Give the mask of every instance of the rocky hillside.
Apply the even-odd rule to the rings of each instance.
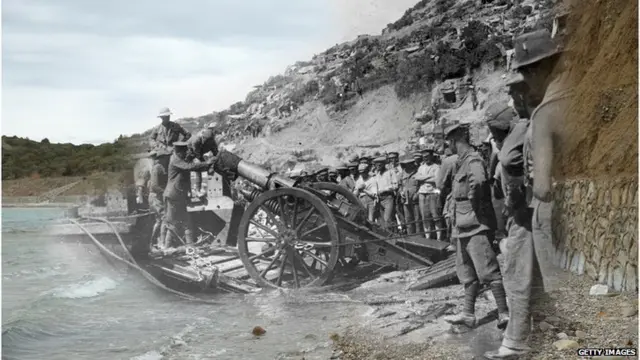
[[[432,125],[434,118],[471,122],[479,118],[483,104],[490,98],[494,100],[506,96],[503,85],[513,36],[540,27],[551,29],[553,1],[513,0],[421,0],[395,22],[388,25],[380,35],[362,35],[352,41],[334,46],[306,61],[301,61],[288,67],[283,74],[272,77],[249,93],[244,100],[221,112],[178,120],[188,129],[194,132],[213,120],[221,122],[223,144],[248,160],[278,168],[300,162],[322,162],[328,165],[335,164],[351,154],[404,150],[416,141],[416,136],[430,132],[436,135],[443,130]],[[477,90],[478,107],[474,108],[465,84],[468,78],[472,80]],[[133,136],[134,141],[147,137],[148,133]],[[487,136],[478,129],[475,138]]]

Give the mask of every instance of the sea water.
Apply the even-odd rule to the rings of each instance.
[[[213,300],[219,301],[220,305],[196,303],[181,299],[167,293],[148,282],[134,270],[114,261],[105,259],[92,243],[47,236],[45,228],[65,215],[60,209],[32,209],[3,208],[2,216],[2,358],[30,360],[175,359],[304,359],[328,359],[331,354],[329,334],[340,331],[352,323],[358,313],[369,309],[344,300],[345,295],[273,291],[257,295],[214,295]],[[266,335],[256,338],[250,333],[254,326],[266,328]]]

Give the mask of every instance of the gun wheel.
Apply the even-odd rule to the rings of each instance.
[[[249,275],[260,287],[281,288],[295,288],[320,286],[330,281],[339,258],[339,232],[335,218],[327,205],[320,199],[308,191],[296,188],[281,188],[263,192],[248,206],[241,220],[237,246],[240,257]]]

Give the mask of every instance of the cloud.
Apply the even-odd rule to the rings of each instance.
[[[376,34],[389,20],[388,15],[360,16],[351,4],[363,1],[313,0],[244,0],[224,1],[202,0],[167,1],[135,0],[90,1],[80,0],[4,0],[3,5],[3,52],[2,133],[38,139],[46,137],[55,142],[110,142],[119,135],[141,132],[158,123],[155,114],[160,107],[169,106],[177,116],[196,116],[225,108],[232,103],[243,99],[251,87],[282,71],[297,60],[304,60],[357,31],[375,26]],[[356,25],[341,26],[342,22]]]

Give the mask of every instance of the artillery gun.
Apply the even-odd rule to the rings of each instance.
[[[310,183],[285,177],[243,160],[230,152],[222,151],[218,156],[212,174],[208,178],[207,198],[200,202],[190,204],[188,210],[201,231],[212,233],[221,225],[211,221],[213,213],[226,223],[216,236],[224,240],[226,245],[237,248],[236,258],[240,259],[247,275],[260,287],[283,288],[295,288],[324,285],[330,281],[337,269],[356,265],[361,262],[366,262],[390,269],[404,270],[430,266],[443,255],[448,243],[427,239],[422,235],[406,235],[402,236],[367,221],[364,207],[353,193],[334,183]],[[246,208],[239,207],[230,197],[228,177],[232,178],[243,177],[251,186],[238,191],[249,203]],[[232,257],[218,260],[216,264],[233,261]],[[220,217],[221,211],[227,211],[225,216]],[[237,265],[232,271],[239,270]]]

